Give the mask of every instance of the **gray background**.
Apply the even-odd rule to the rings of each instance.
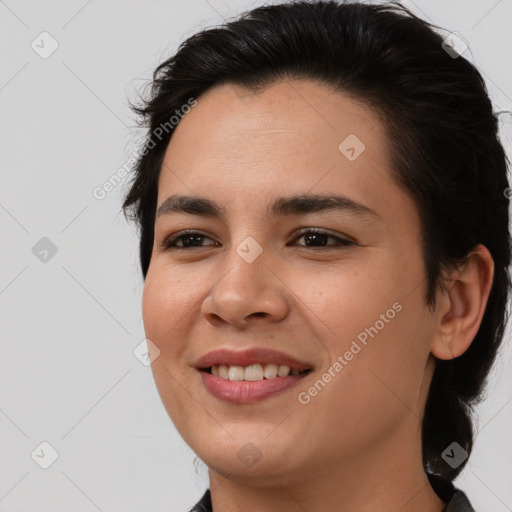
[[[123,189],[121,184],[99,201],[91,194],[127,161],[140,137],[127,104],[157,64],[176,50],[178,44],[197,30],[211,26],[263,2],[209,0],[128,2],[89,0],[31,2],[0,0],[0,36],[3,50],[0,57],[1,159],[0,218],[2,233],[2,263],[0,267],[1,348],[0,369],[0,511],[184,511],[196,502],[208,484],[205,467],[196,474],[193,464],[194,455],[177,434],[160,403],[150,370],[132,352],[144,339],[140,302],[143,285],[138,266],[136,233],[119,212]],[[489,399],[477,409],[479,430],[471,460],[456,484],[465,490],[477,510],[507,511],[512,509],[512,445],[509,434],[512,423],[512,377],[505,374],[512,366],[510,335],[488,385]],[[484,73],[496,110],[512,110],[511,32],[512,0],[403,1],[417,14],[463,36],[470,44],[471,54],[465,53]],[[30,45],[45,30],[60,46],[45,60]],[[502,116],[502,136],[511,155],[511,115]],[[47,441],[59,456],[46,470],[39,466],[51,462],[51,450],[41,442]],[[44,39],[45,52],[51,49],[51,39]],[[47,240],[46,236],[58,251],[53,256]]]

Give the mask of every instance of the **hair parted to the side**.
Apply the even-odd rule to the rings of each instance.
[[[316,80],[374,109],[386,130],[392,155],[394,178],[413,198],[421,218],[427,291],[425,301],[431,308],[435,308],[435,292],[442,284],[443,271],[461,262],[479,242],[488,248],[494,260],[495,275],[485,314],[478,332],[469,349],[461,356],[449,361],[437,360],[423,420],[422,443],[424,467],[427,474],[451,481],[460,473],[465,463],[454,469],[443,460],[442,453],[454,440],[470,454],[473,443],[472,407],[481,400],[486,379],[503,338],[507,320],[510,283],[509,267],[511,254],[507,189],[507,159],[499,139],[497,121],[482,77],[473,65],[461,56],[453,59],[442,46],[443,37],[431,26],[397,3],[375,5],[329,1],[299,2],[257,8],[222,26],[197,33],[182,43],[176,54],[161,64],[154,73],[149,96],[140,106],[131,105],[147,129],[147,138],[186,103],[217,84],[230,83],[241,85],[256,91],[277,81],[301,78]],[[144,278],[149,267],[153,244],[158,181],[165,151],[173,132],[169,129],[153,148],[140,154],[123,208],[128,217],[136,221],[140,231],[140,259]]]

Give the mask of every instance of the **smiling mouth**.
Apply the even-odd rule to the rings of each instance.
[[[237,350],[225,348],[215,350],[203,355],[193,363],[194,368],[198,371],[205,389],[214,397],[225,402],[237,405],[246,405],[255,404],[274,397],[284,396],[305,379],[314,371],[314,366],[303,360],[302,361],[284,352],[262,347],[253,347],[243,350]]]
[[[287,366],[268,363],[263,365],[259,364],[251,364],[246,366],[232,365],[215,365],[198,369],[205,387],[216,398],[235,405],[248,404],[253,404],[284,393],[297,385],[313,371],[311,368],[301,370],[297,368],[293,370]]]

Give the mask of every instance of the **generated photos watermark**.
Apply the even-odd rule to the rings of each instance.
[[[147,139],[141,152],[133,151],[131,155],[125,163],[100,186],[97,186],[91,191],[94,198],[101,201],[120,184],[129,173],[133,170],[133,166],[137,161],[140,156],[146,156],[152,149],[156,147],[157,143],[154,139],[162,140],[164,133],[167,134],[176,127],[183,117],[190,112],[192,108],[198,104],[197,100],[190,97],[186,104],[182,105],[181,109],[176,109],[173,115],[166,122],[162,123],[152,131],[150,136]]]
[[[368,345],[369,337],[373,339],[403,308],[402,304],[395,302],[385,313],[381,314],[379,319],[371,326],[366,328],[357,335],[357,339],[353,340],[349,348],[342,355],[338,355],[336,359],[331,365],[313,385],[309,387],[307,391],[302,391],[298,396],[298,401],[303,405],[309,404],[313,397],[317,396],[319,392],[323,390],[329,382],[339,374],[354,358],[358,354]]]

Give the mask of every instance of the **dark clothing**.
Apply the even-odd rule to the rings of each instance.
[[[431,475],[428,475],[429,480],[436,494],[447,504],[443,511],[444,512],[475,512],[467,497],[464,492],[454,487],[452,483],[448,482],[444,482]],[[213,512],[212,509],[210,490],[208,488],[200,500],[189,512]]]
[[[455,488],[451,482],[444,481],[432,475],[427,474],[429,480],[432,487],[438,496],[447,504],[442,512],[475,512],[475,511],[464,492],[461,490]]]

